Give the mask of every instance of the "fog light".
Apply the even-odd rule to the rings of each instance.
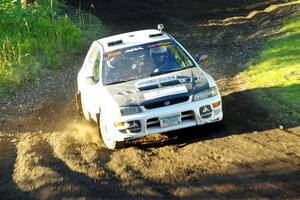
[[[138,120],[133,121],[126,122],[126,125],[125,123],[126,128],[131,129],[139,128],[137,129],[141,128],[141,122]]]
[[[141,131],[141,122],[138,120],[133,120],[135,121],[121,122],[116,122],[115,125],[119,131],[121,131],[123,133],[136,133]]]
[[[218,102],[214,102],[212,105],[214,106],[212,107],[216,107],[220,106],[221,102],[219,101]]]
[[[215,116],[219,114],[220,110],[220,108],[214,110],[214,114]]]
[[[136,121],[129,121],[124,123],[124,127],[123,127],[120,129],[118,130],[121,131],[123,133],[136,133],[141,131],[141,122],[138,120],[134,120]]]
[[[124,126],[124,122],[118,122],[114,124],[116,125],[114,126],[119,127],[123,127]]]

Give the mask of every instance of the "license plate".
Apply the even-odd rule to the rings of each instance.
[[[160,118],[160,124],[162,128],[175,125],[179,124],[181,121],[180,115],[172,115],[174,116],[169,116]]]

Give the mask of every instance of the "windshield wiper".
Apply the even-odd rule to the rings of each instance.
[[[159,75],[169,73],[183,70],[194,67],[194,65],[190,66],[177,69],[169,70],[170,71],[165,71],[151,72],[150,74],[146,75],[146,76],[150,77]]]

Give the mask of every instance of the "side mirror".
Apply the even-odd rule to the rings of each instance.
[[[208,56],[209,55],[205,54],[198,53],[195,57],[195,59],[197,63],[203,63],[207,61],[208,61]]]
[[[85,83],[88,85],[96,85],[96,83],[93,76],[89,76],[85,78]]]

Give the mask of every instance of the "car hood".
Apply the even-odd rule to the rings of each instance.
[[[110,85],[104,86],[119,106],[131,106],[140,105],[142,106],[149,103],[157,101],[166,100],[179,97],[188,97],[195,93],[209,88],[209,84],[205,74],[198,67],[193,67],[193,68],[182,70],[148,78],[140,79],[135,80],[117,84]]]

